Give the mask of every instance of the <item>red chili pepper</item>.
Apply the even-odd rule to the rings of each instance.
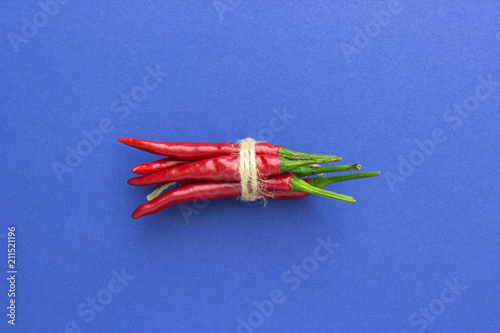
[[[180,186],[166,192],[154,199],[141,205],[133,212],[132,217],[135,219],[147,215],[156,213],[173,205],[194,201],[201,201],[219,199],[233,197],[239,197],[241,194],[239,184],[227,182],[223,183],[209,182],[196,182]],[[286,174],[263,181],[264,189],[265,192],[284,191],[290,191],[289,178],[290,180],[293,174]]]
[[[300,178],[302,177],[315,175],[321,175],[325,173],[356,170],[361,170],[361,165],[357,164],[334,166],[320,167],[318,164],[312,165],[299,167],[290,171],[291,172]],[[165,191],[176,184],[183,185],[194,182],[192,181],[179,181],[177,182],[171,182],[164,185],[169,185],[163,188],[161,187],[156,190],[149,195],[148,196],[148,201],[150,197],[154,198],[158,196]],[[279,198],[283,198],[302,197],[296,192],[292,193],[276,193]],[[304,180],[308,181],[308,177],[304,178]],[[154,162],[160,162],[160,160]]]
[[[312,165],[299,167],[291,171],[299,177],[314,175],[318,175],[326,173],[337,172],[344,171],[361,170],[361,166],[358,164],[350,164],[352,165],[330,166],[322,167],[318,165]],[[180,160],[173,158],[163,158],[154,161],[137,165],[131,171],[137,174],[148,174],[163,170],[175,166],[182,164],[190,163],[192,161]]]
[[[150,153],[171,157],[184,160],[198,160],[210,158],[218,156],[237,154],[239,151],[239,145],[231,143],[207,143],[203,142],[199,143],[185,142],[161,142],[123,137],[117,140],[132,147],[137,148]],[[332,155],[311,154],[292,151],[280,145],[273,145],[269,143],[259,143],[255,145],[256,154],[262,154],[285,157],[289,159],[301,160],[308,159],[332,158]],[[335,162],[342,159],[335,156]]]
[[[193,201],[200,201],[236,197],[240,196],[240,189],[237,183],[196,182],[181,186],[166,192],[154,199],[141,205],[133,212],[132,217],[135,219],[147,215],[156,213],[173,205]],[[285,174],[268,178],[261,181],[264,193],[288,192],[295,191],[305,192],[322,196],[346,202],[354,203],[354,199],[351,197],[324,190],[313,186],[289,172]]]
[[[168,183],[188,180],[203,181],[239,181],[239,156],[221,156],[180,165],[151,174],[138,177],[134,177],[128,180],[128,184],[138,186],[158,185]],[[336,158],[334,157],[327,159],[292,161],[282,157],[266,155],[256,155],[256,160],[259,173],[261,177],[265,177],[278,174],[295,169],[301,166],[318,163],[330,162]]]
[[[148,174],[173,167],[182,164],[189,163],[190,161],[181,160],[173,158],[164,158],[158,160],[138,165],[133,168],[132,172],[139,174]]]
[[[219,199],[239,196],[239,187],[237,183],[225,183],[203,182],[198,182],[180,186],[168,191],[146,203],[139,206],[132,214],[132,218],[136,219],[146,215],[154,214],[173,205],[194,201],[199,201]]]

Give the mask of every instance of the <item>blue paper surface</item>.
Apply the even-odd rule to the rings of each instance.
[[[0,63],[1,156],[0,285],[0,332],[500,332],[500,232],[498,198],[500,67],[500,3],[494,0],[477,2],[319,1],[268,1],[222,0],[203,2],[167,1],[112,2],[33,0],[0,3],[1,48]],[[343,156],[343,163],[361,163],[364,171],[381,171],[380,177],[330,185],[328,189],[357,198],[354,205],[319,197],[251,203],[227,199],[172,208],[134,221],[130,215],[152,189],[127,186],[132,166],[159,158],[116,142],[121,135],[159,141],[232,142],[247,137],[282,145],[292,150]]]

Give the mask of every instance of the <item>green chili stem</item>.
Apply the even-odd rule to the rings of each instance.
[[[282,146],[280,146],[279,151],[279,156],[292,160],[300,160],[321,159],[327,159],[335,157],[338,161],[341,158],[333,155],[315,154],[305,153],[293,151]]]
[[[321,174],[326,173],[357,170],[361,170],[361,165],[357,164],[350,164],[352,165],[331,166],[327,166],[323,167],[311,165],[297,168],[292,170],[293,173],[299,177],[309,176]]]
[[[290,182],[291,190],[294,191],[303,192],[317,195],[328,198],[350,203],[354,203],[356,201],[352,197],[325,190],[314,186],[299,178],[294,176]]]
[[[311,185],[319,188],[323,188],[330,184],[345,181],[373,177],[379,176],[380,172],[376,172],[369,172],[355,173],[336,176],[326,177],[319,177],[309,178],[308,181]]]
[[[286,158],[280,157],[279,158],[279,167],[280,173],[293,170],[303,166],[319,163],[324,163],[333,162],[341,160],[341,158],[336,156],[330,156],[323,158],[319,159],[299,160],[291,160]]]

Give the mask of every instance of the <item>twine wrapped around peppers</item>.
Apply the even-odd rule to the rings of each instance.
[[[250,138],[246,138],[238,142],[240,146],[239,155],[239,171],[241,194],[241,201],[255,201],[258,199],[263,198],[261,187],[259,185],[259,176],[256,161],[255,145],[256,143],[254,139]]]
[[[320,167],[319,163],[341,161],[339,156],[303,153],[290,150],[282,146],[256,142],[252,138],[243,139],[236,144],[225,143],[160,142],[119,137],[118,141],[147,152],[169,157],[138,165],[131,171],[144,175],[129,179],[128,184],[137,186],[162,185],[148,196],[149,201],[138,207],[131,216],[135,218],[156,213],[170,206],[191,201],[201,201],[232,197],[240,197],[242,201],[252,202],[259,199],[278,198],[299,198],[313,194],[346,202],[355,203],[352,197],[324,190],[325,186],[336,182],[377,176],[380,172],[367,172],[328,177],[307,177],[332,172],[360,170],[361,166],[357,164]],[[170,189],[177,184],[181,186]]]

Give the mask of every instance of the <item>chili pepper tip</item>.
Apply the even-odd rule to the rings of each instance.
[[[137,208],[132,214],[132,218],[135,219],[137,219],[143,216],[145,216],[140,213],[140,212],[137,211]]]
[[[140,177],[132,177],[134,178],[130,178],[127,182],[127,184],[136,186],[140,186],[138,184],[138,178],[142,178]]]
[[[121,138],[117,138],[117,142],[118,141],[129,146],[134,147],[135,147],[134,144],[136,139],[135,139],[128,137],[119,137]]]

